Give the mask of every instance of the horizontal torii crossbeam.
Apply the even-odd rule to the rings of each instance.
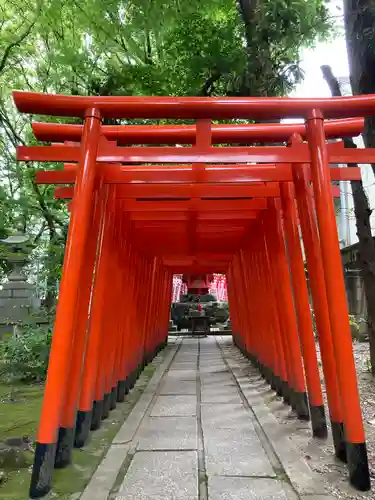
[[[118,145],[131,144],[195,144],[197,130],[195,125],[166,126],[160,125],[145,126],[141,125],[111,126],[102,126],[102,133],[110,141],[116,141]],[[242,125],[212,125],[211,131],[212,139],[212,144],[235,143],[240,144],[276,142],[286,142],[292,134],[297,133],[306,139],[306,132],[303,124],[270,123],[265,126],[256,124]],[[67,141],[78,142],[82,139],[83,125],[56,124],[52,123],[33,122],[32,126],[35,137],[40,141],[57,142],[63,142]],[[363,117],[343,120],[324,122],[324,130],[327,139],[336,139],[346,137],[354,137],[360,134],[364,126]]]
[[[184,166],[177,165],[176,169],[172,168],[166,169],[162,168],[154,169],[147,168],[134,170],[131,166],[120,166],[108,164],[100,165],[100,176],[104,183],[121,184],[149,183],[154,184],[160,183],[169,184],[179,183],[183,184],[202,183],[208,184],[213,183],[243,183],[249,185],[259,182],[293,182],[292,169],[290,165],[251,166],[239,165],[234,165],[230,168],[225,168],[217,165],[209,169],[205,168],[195,169]],[[41,184],[75,184],[76,171],[74,167],[63,170],[43,170],[36,173],[36,183]],[[360,169],[356,167],[340,168],[331,167],[330,172],[331,181],[358,180],[362,179]]]

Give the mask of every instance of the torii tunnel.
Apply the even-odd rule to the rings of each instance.
[[[234,343],[254,363],[275,392],[294,409],[300,419],[311,421],[312,436],[323,439],[331,431],[336,456],[347,463],[350,482],[358,490],[370,489],[370,483],[364,429],[361,413],[333,200],[338,188],[331,181],[360,179],[359,167],[338,168],[330,165],[375,163],[375,149],[345,149],[343,142],[335,139],[359,135],[363,128],[363,117],[375,114],[375,95],[322,99],[262,98],[84,97],[14,92],[14,100],[20,113],[83,118],[83,125],[33,123],[35,137],[52,145],[19,147],[16,154],[19,161],[63,162],[64,169],[38,171],[37,183],[58,185],[55,195],[72,201],[68,236],[30,489],[31,498],[43,497],[52,487],[52,470],[70,464],[72,448],[84,446],[90,434],[134,385],[144,366],[167,344],[173,273],[226,273]],[[305,271],[305,257],[321,353],[329,414],[325,415]],[[104,118],[193,120],[195,125],[101,125]],[[212,120],[245,119],[254,121],[286,119],[304,118],[303,124],[213,125]]]

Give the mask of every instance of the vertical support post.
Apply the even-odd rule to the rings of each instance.
[[[75,312],[82,266],[85,258],[84,252],[90,221],[90,212],[92,207],[95,177],[97,151],[100,134],[100,112],[96,109],[90,109],[86,111],[82,141],[80,161],[78,167],[75,188],[75,198],[68,233],[60,291],[49,361],[49,365],[37,438],[33,468],[30,487],[30,498],[39,498],[50,491],[56,450],[57,436],[68,377],[73,336]]]
[[[234,266],[234,274],[236,282],[237,300],[241,322],[241,327],[243,347],[245,352],[246,357],[252,357],[252,350],[250,344],[250,337],[248,317],[248,309],[245,302],[246,293],[243,273],[243,269],[241,269],[241,262],[238,255],[235,255],[233,260]],[[259,354],[257,351],[257,360],[259,363]]]
[[[115,195],[113,188],[109,185],[107,194],[106,217],[103,238],[102,258],[101,265],[98,270],[97,285],[96,295],[97,299],[94,301],[90,326],[90,336],[98,337],[99,341],[95,347],[99,349],[97,358],[95,361],[95,375],[93,412],[91,426],[91,430],[99,429],[101,420],[108,414],[109,406],[109,396],[106,392],[106,386],[105,386],[108,362],[109,344],[109,339],[107,333],[109,328],[108,315],[108,285],[111,269],[112,251],[113,247],[112,243],[114,235]]]
[[[93,277],[97,250],[98,236],[101,214],[101,201],[99,195],[99,189],[94,196],[96,198],[93,212],[92,222],[88,238],[85,252],[86,256],[86,262],[81,272],[81,280],[76,310],[76,317],[74,329],[74,337],[72,351],[72,355],[69,372],[69,389],[65,394],[65,399],[63,407],[55,459],[55,468],[62,468],[68,465],[71,461],[71,456],[75,438],[76,420],[76,413],[81,387],[81,378],[85,356],[90,299],[92,290]]]
[[[306,380],[308,391],[309,403],[313,435],[317,437],[323,438],[327,437],[327,428],[324,410],[324,404],[320,382],[319,368],[316,353],[311,314],[302,253],[300,243],[293,187],[292,183],[281,183],[281,199],[284,218],[284,224],[287,247],[287,251],[291,273],[294,301],[305,371]]]
[[[270,285],[272,290],[276,308],[277,328],[277,340],[279,344],[279,352],[283,353],[282,358],[284,362],[284,372],[285,380],[282,384],[282,391],[284,402],[290,405],[294,405],[294,401],[293,397],[294,391],[294,384],[291,359],[289,346],[287,340],[287,328],[284,316],[285,312],[282,296],[283,292],[278,284],[282,279],[278,270],[278,262],[275,258],[275,249],[273,240],[274,236],[273,231],[275,230],[274,225],[270,228],[270,221],[266,219],[268,214],[264,216],[262,223],[264,236],[265,254],[267,257],[265,263],[267,271],[266,271],[270,278]]]
[[[88,439],[90,428],[95,429],[100,424],[102,412],[102,400],[94,401],[94,397],[95,383],[98,370],[98,363],[102,339],[101,318],[104,295],[103,289],[106,264],[108,261],[108,252],[106,252],[106,242],[108,234],[108,221],[107,186],[103,186],[100,193],[102,206],[102,212],[95,270],[95,276],[91,301],[90,314],[88,328],[88,336],[86,352],[82,377],[82,383],[77,416],[74,447],[82,447]]]
[[[331,424],[332,434],[336,457],[346,462],[346,453],[341,406],[336,373],[336,363],[333,348],[323,267],[318,231],[312,193],[310,188],[309,173],[310,167],[306,164],[292,164],[293,177],[302,235],[308,271],[309,282],[314,310],[316,326],[322,361]]]
[[[111,275],[113,280],[111,305],[112,335],[112,346],[109,369],[108,376],[108,388],[110,395],[110,402],[109,409],[113,410],[116,406],[117,399],[118,369],[119,356],[121,355],[122,341],[122,328],[121,321],[120,306],[122,299],[121,295],[122,287],[122,277],[123,267],[122,263],[123,255],[122,251],[126,237],[124,233],[123,220],[123,215],[121,212],[121,206],[119,200],[116,200],[115,213],[115,236],[113,248],[113,271]]]
[[[276,388],[278,396],[283,396],[285,402],[290,400],[290,389],[288,379],[286,361],[286,355],[283,344],[280,320],[278,313],[277,302],[277,296],[273,281],[272,266],[265,232],[264,223],[261,223],[260,230],[259,247],[257,251],[258,263],[258,279],[263,279],[263,297],[265,301],[271,297],[269,304],[269,317],[271,324],[271,328],[273,335],[277,360],[278,372],[278,377],[276,380]]]
[[[266,341],[269,345],[272,361],[271,388],[275,390],[280,395],[282,395],[282,386],[281,381],[287,379],[280,375],[285,367],[284,356],[279,344],[280,335],[279,326],[277,320],[277,314],[275,306],[275,301],[271,299],[273,292],[270,285],[267,256],[264,244],[264,236],[262,232],[262,225],[259,224],[260,231],[257,238],[254,238],[252,256],[252,268],[254,272],[252,280],[253,286],[252,300],[254,300],[254,318],[259,316],[260,324],[260,328],[266,332]]]
[[[269,201],[269,216],[272,227],[268,226],[273,253],[273,265],[277,274],[280,284],[278,288],[278,295],[279,313],[281,320],[283,337],[285,341],[285,348],[288,353],[287,355],[290,372],[292,389],[291,400],[292,406],[300,419],[309,420],[309,413],[307,405],[307,399],[300,346],[292,292],[290,281],[290,274],[286,254],[284,235],[282,224],[280,207],[277,201],[273,199]]]
[[[118,375],[117,390],[117,402],[123,402],[126,394],[128,393],[128,383],[127,362],[129,354],[129,335],[130,331],[128,327],[128,320],[129,314],[128,307],[120,307],[120,317],[119,317],[121,332],[121,349],[119,349],[117,364]],[[120,292],[120,303],[128,304],[126,295],[127,294],[130,278],[130,270],[132,255],[129,234],[129,225],[126,215],[122,214],[121,221],[123,225],[122,236],[120,243],[121,250],[119,257],[119,270],[121,275]]]
[[[324,130],[323,125],[324,119],[320,110],[313,110],[307,119],[306,126],[309,147],[311,158],[311,170],[323,262],[323,266],[326,286],[333,345],[335,356],[339,388],[343,414],[349,476],[351,484],[362,492],[371,488],[364,431],[360,406],[355,367],[352,349],[352,341],[348,317],[348,311],[336,223],[331,191],[331,184]]]

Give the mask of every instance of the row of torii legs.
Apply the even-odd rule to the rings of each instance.
[[[366,447],[356,377],[341,261],[331,189],[322,118],[311,118],[308,123],[311,166],[293,164],[293,183],[283,183],[280,202],[271,198],[268,209],[256,222],[256,228],[232,261],[228,271],[228,290],[235,344],[254,362],[271,385],[296,411],[301,419],[311,418],[314,436],[324,437],[327,433],[304,267],[300,244],[293,188],[296,196],[320,345],[336,457],[347,461],[350,481],[358,489],[367,490],[370,486]],[[82,446],[90,433],[134,384],[142,369],[167,343],[172,280],[173,276],[158,257],[148,258],[137,252],[130,235],[126,213],[115,195],[115,186],[97,185],[95,169],[101,124],[97,115],[87,114],[81,145],[82,157],[77,176],[52,347],[38,435],[31,485],[31,496],[35,498],[49,492],[53,468],[69,464],[73,446]],[[306,168],[310,168],[314,189],[313,201]]]

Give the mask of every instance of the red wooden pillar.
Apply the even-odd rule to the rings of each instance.
[[[237,309],[236,299],[235,295],[233,291],[233,276],[232,263],[230,263],[228,267],[227,278],[228,302],[230,315],[232,326],[232,331],[233,343],[240,349],[242,349],[241,345],[240,330],[239,322],[237,318]]]
[[[119,366],[122,355],[123,341],[123,322],[122,318],[123,304],[122,290],[124,266],[124,260],[126,259],[125,248],[127,237],[127,230],[122,210],[122,205],[121,200],[118,200],[116,210],[118,215],[117,224],[118,227],[117,236],[115,243],[115,250],[116,286],[116,294],[113,303],[114,311],[113,316],[115,321],[114,324],[114,329],[116,337],[115,342],[115,348],[113,358],[112,372],[110,376],[111,380],[111,402],[110,409],[114,409],[116,406],[118,392],[119,372]]]
[[[247,325],[247,336],[246,341],[247,349],[247,353],[251,360],[255,361],[255,354],[258,350],[257,349],[258,340],[255,335],[254,335],[258,328],[255,322],[255,305],[252,299],[254,292],[254,286],[252,272],[253,274],[252,264],[248,251],[241,250],[238,257],[241,264],[242,272],[242,279],[245,307],[245,318]]]
[[[276,285],[278,310],[282,328],[282,333],[288,366],[289,381],[291,386],[291,403],[299,418],[309,420],[309,415],[300,347],[294,307],[292,291],[290,281],[290,276],[286,253],[280,207],[277,201],[269,200],[269,223],[267,227],[269,233],[270,249],[272,252],[272,267],[274,270],[274,285]]]
[[[76,310],[76,317],[74,329],[74,336],[69,374],[69,389],[65,394],[65,399],[62,411],[55,461],[55,468],[61,468],[67,466],[71,461],[71,455],[75,439],[76,419],[77,408],[81,387],[81,378],[83,370],[87,335],[87,329],[89,317],[89,306],[92,289],[93,276],[97,250],[98,238],[102,207],[100,192],[98,190],[95,195],[95,203],[93,209],[93,218],[87,241],[85,266],[82,268],[79,292]]]
[[[145,328],[144,351],[144,361],[146,365],[151,362],[154,356],[153,345],[153,338],[154,332],[153,328],[155,319],[154,302],[156,299],[156,294],[160,292],[160,288],[158,291],[158,261],[157,257],[154,257],[151,262],[151,272],[149,281],[149,285],[147,291],[147,297],[145,307]]]
[[[105,339],[105,331],[104,327],[105,317],[106,294],[109,265],[111,257],[111,240],[113,232],[114,199],[107,186],[105,187],[104,200],[105,205],[102,223],[102,228],[97,260],[89,326],[88,340],[80,399],[79,410],[82,419],[89,421],[91,430],[97,429],[100,425],[103,413],[104,381]],[[83,445],[88,436],[88,423],[82,430],[82,435],[80,439],[81,445]],[[78,428],[77,435],[79,435]]]
[[[111,343],[111,337],[107,334],[110,330],[111,298],[111,290],[108,283],[112,284],[111,279],[113,260],[113,243],[115,227],[115,209],[116,205],[115,192],[112,186],[109,186],[107,207],[108,213],[108,220],[103,243],[103,265],[100,277],[98,275],[98,300],[96,304],[94,302],[91,323],[93,329],[100,328],[100,345],[99,356],[97,362],[97,369],[94,394],[94,401],[92,425],[92,429],[97,429],[100,425],[100,419],[106,418],[108,415],[110,400],[110,394],[108,394],[107,381]]]
[[[288,404],[294,404],[292,397],[294,392],[293,383],[292,363],[290,353],[290,347],[287,341],[286,331],[287,327],[285,321],[285,313],[282,296],[283,292],[280,287],[281,279],[278,269],[277,261],[275,258],[275,253],[274,236],[272,233],[274,230],[274,224],[270,228],[269,214],[265,214],[263,222],[267,260],[267,267],[270,277],[270,282],[272,287],[275,303],[277,315],[278,331],[279,335],[278,339],[280,348],[283,355],[285,370],[286,383],[283,384],[282,389],[284,402]]]
[[[324,410],[324,403],[321,388],[319,370],[316,353],[311,314],[303,260],[298,229],[298,224],[295,203],[293,185],[290,183],[281,183],[281,199],[283,211],[285,231],[293,291],[294,301],[297,319],[299,334],[303,357],[308,394],[313,435],[319,437],[327,437],[327,428]]]
[[[239,314],[238,307],[237,293],[235,289],[235,278],[233,272],[233,262],[229,265],[227,280],[228,293],[230,301],[230,313],[232,324],[234,342],[237,347],[244,353],[244,348],[242,330],[242,325]]]
[[[39,426],[30,489],[30,498],[37,498],[47,493],[51,489],[52,472],[54,465],[58,430],[60,423],[61,411],[68,379],[76,306],[82,267],[84,261],[87,236],[90,223],[90,214],[92,207],[95,178],[96,157],[100,133],[100,112],[95,109],[88,109],[85,114],[85,120],[81,148],[81,155],[78,167],[75,188],[75,200],[70,222],[64,261],[63,273],[60,288],[60,293],[56,316],[47,377]]]
[[[326,288],[332,337],[344,424],[349,475],[351,484],[358,489],[364,491],[370,489],[371,485],[370,480],[364,431],[362,419],[352,347],[352,342],[348,316],[348,311],[336,222],[331,190],[331,183],[322,114],[319,110],[313,110],[306,123],[306,127],[311,159],[311,172],[319,231]]]
[[[137,352],[137,344],[139,340],[138,336],[137,311],[138,306],[137,301],[137,296],[139,292],[140,261],[140,258],[137,252],[133,249],[134,255],[134,265],[132,271],[132,275],[131,286],[129,290],[129,307],[130,311],[129,326],[129,348],[130,352],[129,361],[129,389],[133,388],[137,379],[138,373],[137,369],[138,365]]]
[[[173,274],[167,270],[163,268],[162,272],[164,287],[164,312],[162,308],[158,329],[158,343],[157,350],[159,351],[167,346],[168,340],[168,332],[169,328],[170,312],[172,297]]]
[[[95,429],[100,425],[102,410],[102,399],[95,399],[95,387],[99,366],[98,360],[100,357],[103,331],[101,327],[105,292],[104,288],[107,274],[106,270],[109,258],[108,238],[111,227],[110,220],[110,213],[108,199],[107,186],[103,186],[101,193],[102,202],[103,206],[95,269],[95,274],[91,300],[90,315],[88,325],[88,337],[82,377],[82,382],[77,417],[75,439],[75,446],[80,447],[84,445],[89,435],[90,428]]]
[[[235,281],[235,289],[237,302],[237,306],[238,316],[240,321],[241,327],[241,332],[243,353],[248,357],[249,355],[249,327],[247,319],[247,310],[246,306],[245,301],[246,292],[244,288],[243,277],[241,273],[241,269],[239,263],[239,258],[237,254],[233,258],[233,274]]]
[[[166,346],[168,339],[170,313],[172,298],[173,275],[162,265],[160,268],[160,278],[161,288],[163,295],[159,294],[157,297],[156,308],[156,352],[158,352]],[[166,315],[168,323],[166,332],[165,329]]]
[[[135,359],[136,365],[135,367],[136,379],[138,378],[143,368],[142,364],[143,358],[144,336],[144,322],[145,316],[144,312],[145,302],[145,290],[147,286],[146,282],[148,275],[147,262],[145,258],[141,257],[139,262],[138,271],[138,277],[136,281],[136,293],[135,297],[136,301],[135,317],[136,323],[134,334],[135,334]]]
[[[254,238],[251,255],[251,268],[253,272],[251,280],[253,292],[249,300],[254,304],[253,314],[256,324],[256,328],[254,337],[267,344],[268,356],[268,380],[272,388],[280,392],[281,388],[279,373],[279,365],[280,355],[277,351],[275,335],[273,325],[275,310],[273,306],[273,300],[269,301],[271,292],[267,286],[267,266],[264,266],[264,249],[262,246],[263,235],[260,233],[258,238]],[[258,337],[257,332],[260,331],[264,332],[263,338]]]
[[[119,318],[121,333],[121,347],[118,354],[117,365],[118,378],[117,391],[117,402],[123,402],[126,394],[128,393],[129,385],[128,359],[130,355],[129,345],[130,343],[130,337],[129,319],[130,315],[128,294],[131,278],[131,268],[133,260],[133,255],[131,250],[131,246],[129,224],[124,215],[122,218],[123,227],[121,243],[121,247],[119,255],[119,267],[121,275],[120,288]]]
[[[163,327],[163,323],[165,316],[165,310],[168,309],[168,317],[170,313],[171,298],[168,292],[169,282],[167,273],[159,261],[157,272],[153,303],[153,307],[152,318],[153,324],[152,328],[153,332],[153,340],[149,348],[153,357],[159,352],[163,339],[162,331]],[[168,326],[169,324],[169,317],[168,319]]]
[[[267,310],[271,323],[271,328],[273,335],[277,359],[278,373],[280,380],[276,379],[276,388],[278,395],[282,396],[286,402],[290,403],[290,388],[288,378],[287,363],[287,359],[282,336],[281,322],[278,309],[278,297],[274,280],[272,257],[270,250],[264,222],[261,222],[259,230],[260,238],[260,244],[257,252],[258,258],[258,271],[259,279],[263,281],[263,290],[262,297],[267,306]]]
[[[118,263],[116,258],[116,254],[118,250],[119,232],[119,224],[118,201],[116,198],[116,186],[110,186],[110,194],[113,198],[113,228],[110,240],[110,258],[107,270],[104,311],[104,320],[102,324],[104,331],[104,344],[102,344],[102,350],[105,357],[103,361],[103,378],[104,390],[102,419],[108,418],[110,410],[114,408],[116,399],[115,391],[113,388],[113,376],[115,361],[115,354],[118,347],[118,331],[117,327],[118,311],[119,289],[119,282]]]
[[[150,310],[149,308],[151,297],[151,287],[153,267],[153,260],[148,259],[144,259],[142,269],[142,278],[139,299],[139,307],[138,311],[139,315],[139,352],[138,356],[139,362],[139,374],[144,369],[146,352],[145,351],[147,335],[147,331],[150,314]]]
[[[248,336],[247,350],[250,358],[256,365],[263,377],[270,382],[268,351],[268,338],[266,341],[266,333],[263,327],[262,329],[261,312],[257,309],[256,305],[260,306],[256,301],[254,294],[256,282],[250,271],[254,271],[253,267],[254,261],[251,267],[245,265],[245,259],[242,259],[246,288],[244,293],[244,297],[246,301],[247,316],[247,320],[250,324],[249,326],[250,336]],[[249,305],[252,304],[253,308]],[[259,289],[257,291],[259,294]]]
[[[314,205],[309,179],[309,165],[293,164],[293,176],[300,223],[308,271],[309,282],[314,309],[316,328],[317,328],[328,402],[335,453],[339,459],[346,461],[346,451],[344,438],[341,406],[336,373],[336,363],[333,349],[324,275],[322,259]]]

